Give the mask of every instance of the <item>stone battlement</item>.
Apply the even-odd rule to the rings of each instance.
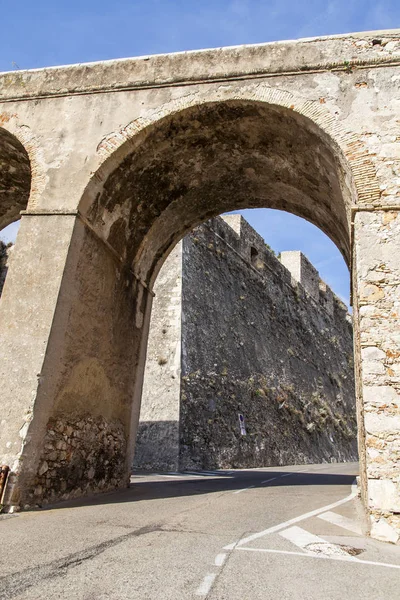
[[[261,237],[240,214],[228,214],[209,221],[206,225],[214,228],[217,234],[224,238],[229,245],[262,274],[272,270],[278,272],[284,284],[292,285],[295,289],[298,285],[316,302],[333,315],[335,310],[347,311],[347,307],[342,301],[320,277],[317,270],[303,253],[299,251],[283,251],[278,258]],[[234,234],[226,228],[226,223]]]

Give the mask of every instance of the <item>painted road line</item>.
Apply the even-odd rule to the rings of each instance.
[[[210,477],[219,477],[223,476],[223,475],[213,472],[197,471],[193,472],[189,471],[186,471],[182,473],[182,474],[188,477],[202,478],[204,479]]]
[[[204,476],[209,475],[216,475],[216,473],[215,472],[205,471],[184,471],[186,472],[182,472],[186,475]]]
[[[267,483],[280,478],[286,477],[290,475],[297,475],[307,471],[295,471],[297,472],[292,472],[278,476],[262,481],[261,484]]]
[[[202,582],[196,592],[196,595],[202,596],[206,596],[209,592],[211,588],[216,577],[216,573],[210,573],[205,576]]]
[[[246,491],[250,489],[255,488],[255,485],[251,485],[253,486],[249,486],[249,487],[234,491],[233,493],[236,494],[238,494]]]
[[[227,554],[225,553],[221,553],[217,555],[215,559],[215,566],[219,566],[219,567],[223,565],[227,557]]]
[[[313,554],[322,554],[326,556],[340,556],[348,558],[354,561],[358,559],[348,554],[343,548],[338,545],[330,543],[320,537],[310,533],[307,531],[297,526],[293,526],[278,533],[280,536],[288,540],[293,544],[307,552],[311,552]]]
[[[289,476],[290,475],[295,475],[298,473],[289,472],[291,473],[288,473],[278,476],[262,481],[258,485],[264,484],[277,479]],[[241,489],[233,492],[235,494],[241,493],[246,491],[250,489],[252,489],[256,487],[256,485],[253,485],[246,488]]]
[[[360,525],[354,520],[334,512],[330,511],[318,515],[318,518],[335,525],[353,532],[357,534],[362,535],[362,529]]]
[[[230,474],[230,472],[228,471],[201,471],[202,474],[205,474],[217,476],[224,476]]]
[[[375,561],[370,561],[359,559],[353,561],[351,555],[343,556],[335,555],[329,556],[321,554],[317,554],[301,552],[270,549],[248,548],[240,547],[236,550],[243,551],[264,553],[299,556],[305,558],[331,560],[350,562],[356,565],[368,565],[389,568],[400,569],[400,565],[388,563],[383,563]]]
[[[223,549],[232,549],[243,545],[249,543],[266,535],[277,532],[304,520],[318,515],[324,512],[326,512],[339,506],[351,500],[356,496],[357,492],[356,486],[352,486],[352,490],[351,494],[344,498],[331,504],[327,505],[304,514],[256,533],[251,535],[225,547]]]

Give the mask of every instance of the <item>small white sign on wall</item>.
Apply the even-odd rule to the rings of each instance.
[[[240,433],[245,436],[246,434],[245,422],[243,414],[239,413],[238,414],[239,423],[240,429]]]

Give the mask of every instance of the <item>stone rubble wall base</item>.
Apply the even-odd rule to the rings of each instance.
[[[29,493],[30,498],[25,508],[38,504],[44,505],[48,503],[111,490],[126,486],[125,459],[127,442],[122,423],[117,421],[108,422],[102,417],[93,418],[89,416],[74,421],[70,418],[51,418],[48,424],[38,471],[34,483],[34,489]]]

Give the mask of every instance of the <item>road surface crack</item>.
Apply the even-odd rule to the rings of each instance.
[[[0,578],[0,600],[8,600],[23,593],[28,589],[38,584],[47,579],[52,579],[65,576],[69,569],[79,566],[84,562],[95,558],[107,550],[136,537],[162,531],[162,524],[157,524],[140,528],[118,537],[101,543],[40,566],[24,570],[20,572],[10,574]]]

